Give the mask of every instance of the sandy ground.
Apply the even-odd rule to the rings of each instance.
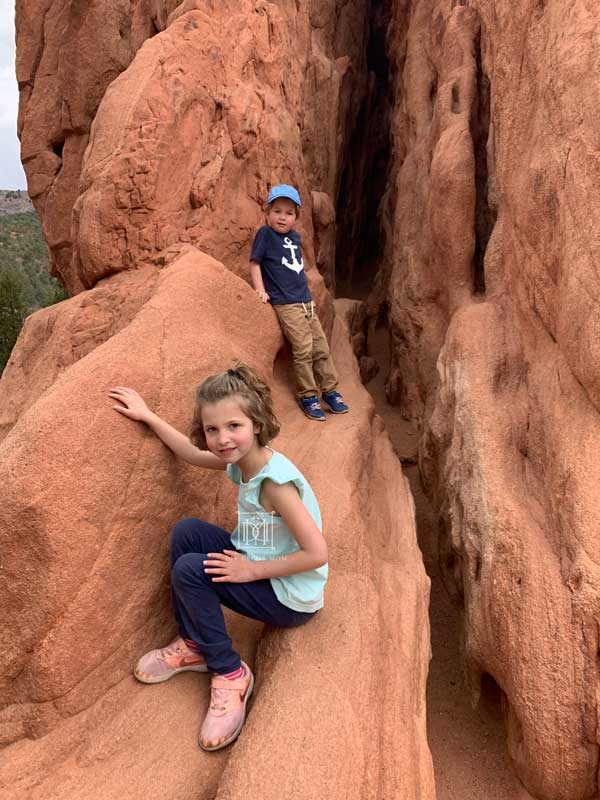
[[[377,412],[383,417],[396,452],[401,460],[415,499],[418,537],[426,569],[431,579],[430,621],[433,652],[427,687],[428,737],[434,764],[438,800],[524,800],[530,797],[516,777],[508,760],[502,716],[500,690],[495,686],[485,687],[477,707],[472,706],[469,692],[463,680],[459,648],[460,632],[460,611],[453,605],[442,584],[437,561],[436,532],[434,516],[424,493],[416,460],[419,433],[401,417],[397,408],[387,403],[384,389],[387,354],[387,331],[381,327],[369,342],[369,354],[378,360],[381,372],[366,386],[375,400]]]

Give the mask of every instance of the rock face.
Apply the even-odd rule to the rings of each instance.
[[[70,273],[71,251],[71,210],[78,193],[82,159],[88,143],[90,126],[106,88],[126,68],[145,39],[156,33],[163,21],[153,3],[142,0],[117,0],[108,6],[97,0],[65,4],[57,0],[41,0],[37,3],[16,3],[17,55],[17,78],[20,90],[19,129],[22,146],[21,154],[28,180],[28,191],[42,219],[43,229],[52,253],[52,270],[73,292],[81,289],[81,283]]]
[[[349,314],[356,353],[368,360],[368,332],[378,315],[387,315],[393,347],[387,395],[423,427],[420,466],[441,520],[440,552],[448,588],[464,608],[464,651],[475,696],[484,673],[492,677],[504,692],[510,756],[525,787],[541,800],[579,800],[597,795],[598,727],[599,508],[600,376],[597,252],[598,91],[590,77],[597,61],[597,12],[587,0],[450,0],[367,0],[138,2],[104,4],[43,2],[17,5],[23,160],[53,256],[53,269],[77,296],[30,319],[0,386],[8,542],[9,610],[26,621],[7,629],[6,741],[14,758],[4,775],[15,781],[33,760],[74,765],[62,784],[50,775],[35,792],[45,797],[76,790],[84,764],[89,792],[116,797],[134,777],[141,796],[149,791],[145,770],[156,754],[119,770],[128,748],[84,740],[90,724],[104,724],[118,705],[121,736],[134,735],[129,715],[146,721],[165,713],[124,675],[138,651],[167,630],[148,618],[163,620],[164,535],[184,506],[225,521],[226,499],[208,477],[190,479],[163,454],[165,474],[144,518],[147,496],[131,477],[138,515],[158,538],[149,553],[126,533],[139,524],[115,510],[116,478],[97,480],[116,464],[134,477],[131,445],[106,444],[104,429],[117,427],[99,412],[86,439],[72,397],[93,401],[123,368],[178,421],[185,419],[187,404],[168,395],[169,380],[186,387],[236,351],[272,373],[292,455],[313,479],[329,486],[324,502],[336,563],[328,616],[304,631],[262,638],[257,658],[264,672],[248,731],[231,766],[201,758],[206,796],[236,797],[262,779],[283,736],[293,764],[310,763],[310,775],[295,766],[277,776],[280,789],[314,796],[330,790],[321,752],[346,765],[338,796],[360,783],[366,796],[428,797],[433,789],[422,727],[422,683],[427,652],[423,629],[424,580],[416,556],[404,485],[358,381],[342,318]],[[306,203],[300,220],[314,293],[350,380],[351,422],[331,440],[306,438],[293,406],[276,326],[242,281],[252,232],[261,222],[260,200],[272,181],[296,182]],[[377,687],[360,685],[348,666],[358,660],[379,676],[400,658],[414,684],[389,683],[402,724],[389,717],[376,728],[365,720]],[[353,701],[328,684],[329,711],[317,717],[309,711],[332,646]],[[104,585],[113,589],[114,633],[100,625],[100,646],[90,649],[87,635]],[[187,797],[196,789],[191,771],[172,756],[160,787],[168,794]],[[406,732],[379,781],[380,756],[373,750],[379,728]],[[148,582],[132,600],[132,573],[114,564],[120,547],[144,563]],[[329,291],[338,286],[365,294],[373,283],[365,306],[334,308]],[[148,447],[136,463],[156,481],[160,445],[127,428]],[[185,691],[169,687],[163,692],[191,725]],[[223,293],[217,304],[195,282],[217,276]],[[78,432],[68,449],[61,445],[58,418]],[[251,658],[257,633],[242,626],[238,634]],[[333,518],[341,497],[352,496],[346,519]],[[73,640],[80,646],[75,665],[68,663],[63,649]],[[31,604],[28,575],[45,575]],[[188,322],[176,335],[164,321],[180,315]],[[290,703],[299,697],[306,726],[299,727]],[[400,652],[385,625],[411,643]],[[288,664],[298,677],[295,696],[288,693]],[[382,565],[367,548],[367,538],[386,554]],[[249,334],[258,329],[264,341],[254,350]],[[358,609],[350,622],[342,597]],[[333,466],[342,483],[327,485]],[[397,612],[399,587],[409,598]],[[405,710],[412,690],[417,711]],[[61,476],[61,487],[39,476]]]
[[[361,383],[346,321],[353,304],[333,301],[326,288],[334,279],[336,199],[349,137],[366,91],[367,2],[226,2],[56,3],[49,1],[17,6],[23,161],[53,255],[53,269],[76,296],[29,318],[0,383],[3,569],[2,683],[0,797],[14,797],[15,786],[30,798],[249,797],[364,797],[434,800],[433,774],[425,734],[425,683],[429,653],[427,609],[428,583],[416,545],[412,499],[388,438]],[[136,685],[130,670],[139,654],[173,635],[168,606],[167,548],[170,528],[178,518],[196,514],[229,528],[234,524],[235,495],[226,479],[178,463],[150,431],[114,413],[106,392],[112,385],[133,384],[156,411],[184,431],[189,423],[195,383],[229,364],[235,356],[251,362],[270,380],[284,431],[276,443],[303,470],[319,494],[333,570],[326,607],[310,625],[295,631],[269,630],[231,615],[232,633],[245,658],[256,665],[258,684],[247,727],[236,748],[216,755],[198,752],[195,734],[207,701],[208,679],[188,674],[157,688]],[[249,247],[269,183],[296,182],[305,202],[301,221],[308,272],[353,412],[315,430],[297,410],[290,366],[274,314],[244,281]]]
[[[593,186],[598,177],[598,90],[589,77],[597,57],[597,11],[588,3],[482,0],[449,3],[429,0],[418,4],[395,3],[388,41],[396,81],[393,120],[393,169],[389,190],[395,194],[395,212],[384,223],[394,233],[387,266],[389,318],[394,345],[388,393],[424,426],[420,463],[442,521],[441,555],[449,588],[464,607],[464,650],[476,693],[483,673],[491,675],[505,694],[509,750],[516,770],[530,793],[545,800],[582,800],[598,793],[598,631],[600,586],[598,530],[600,469],[595,454],[600,444],[600,349],[598,301],[598,226]]]
[[[272,174],[282,181],[295,179],[305,200],[304,233],[312,233],[310,189],[336,197],[345,138],[365,91],[366,0],[318,2],[300,12],[286,3],[253,2],[198,2],[116,3],[108,16],[110,24],[99,24],[98,17],[106,14],[105,3],[76,3],[17,4],[18,73],[21,89],[20,121],[22,156],[34,202],[40,214],[53,256],[53,269],[73,293],[92,286],[101,276],[146,262],[173,242],[194,242],[238,273],[245,267],[249,240],[261,219],[260,206]],[[322,265],[324,273],[334,271],[331,263]]]
[[[239,355],[269,375],[282,339],[272,310],[254,302],[252,289],[215,260],[190,248],[140,287],[144,297],[136,314],[120,330],[68,368],[21,415],[2,445],[5,490],[2,503],[3,569],[8,579],[2,607],[8,620],[3,641],[2,731],[6,747],[0,779],[8,798],[17,784],[31,797],[144,797],[157,791],[177,797],[218,796],[241,796],[282,797],[297,791],[317,799],[326,788],[344,798],[364,781],[372,782],[372,797],[434,797],[431,764],[425,738],[423,701],[428,657],[427,582],[416,545],[412,500],[391,445],[361,383],[345,323],[346,309],[340,307],[331,336],[336,360],[346,377],[345,393],[357,411],[347,420],[333,418],[325,431],[308,428],[289,391],[292,378],[288,365],[280,362],[272,382],[285,433],[277,443],[305,472],[319,492],[334,567],[326,610],[310,625],[298,631],[270,631],[260,644],[256,662],[259,683],[245,739],[236,747],[236,757],[221,775],[227,761],[193,750],[200,712],[206,701],[206,679],[158,687],[137,687],[129,671],[138,654],[171,635],[166,567],[169,528],[180,517],[199,514],[229,528],[234,522],[235,494],[225,478],[180,465],[149,431],[116,415],[105,395],[109,386],[126,382],[137,386],[155,409],[183,430],[189,425],[193,384]],[[232,631],[245,656],[253,661],[259,625],[237,618]],[[43,311],[30,320],[30,328],[47,326]],[[332,787],[331,764],[347,765]],[[120,285],[121,273],[102,283]],[[328,677],[329,664],[336,663],[335,679]],[[63,304],[77,306],[83,293]],[[273,779],[265,786],[267,763]]]

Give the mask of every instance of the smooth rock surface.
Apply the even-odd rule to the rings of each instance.
[[[329,418],[324,430],[307,424],[292,397],[290,363],[275,359],[282,340],[273,311],[257,302],[249,286],[211,258],[190,247],[160,271],[150,295],[119,331],[69,367],[22,415],[2,443],[1,472],[13,477],[2,503],[3,567],[10,579],[3,604],[9,623],[3,634],[2,736],[7,743],[0,773],[1,797],[12,797],[16,785],[30,798],[147,797],[150,792],[179,797],[247,797],[249,788],[260,797],[346,795],[363,786],[368,797],[434,798],[432,771],[425,735],[424,691],[429,651],[427,611],[428,583],[416,544],[412,498],[379,417],[361,384],[342,307],[335,318],[331,343],[353,414]],[[207,678],[185,675],[164,686],[139,687],[129,673],[138,654],[167,640],[172,633],[168,602],[167,548],[170,526],[184,515],[199,515],[231,528],[235,507],[234,489],[224,476],[181,465],[145,427],[117,415],[105,393],[110,385],[127,383],[138,388],[154,409],[182,430],[189,424],[194,384],[236,357],[243,357],[272,378],[277,409],[285,429],[275,444],[297,463],[317,490],[331,552],[332,577],[326,607],[310,625],[294,631],[271,630],[260,643],[255,662],[259,683],[247,726],[234,750],[216,756],[195,750],[196,732],[207,698]],[[231,630],[244,655],[253,661],[259,625],[238,617]],[[106,279],[105,287],[122,279],[119,275]]]

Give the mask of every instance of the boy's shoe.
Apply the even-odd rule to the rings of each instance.
[[[188,647],[181,637],[177,637],[173,642],[163,648],[153,650],[144,655],[138,662],[134,671],[134,675],[140,682],[151,684],[163,682],[183,671],[207,672],[208,670],[204,659],[200,653]]]
[[[331,413],[338,414],[348,413],[349,407],[344,403],[339,392],[334,390],[327,392],[323,392],[321,399],[327,406]]]
[[[319,421],[325,421],[326,419],[325,415],[320,405],[317,397],[313,395],[305,398],[300,398],[299,403],[303,411],[308,418]]]
[[[240,662],[245,671],[243,678],[231,680],[218,675],[214,675],[211,682],[211,694],[210,705],[199,735],[199,743],[201,748],[208,751],[218,750],[230,744],[237,738],[245,722],[246,706],[254,688],[254,677],[251,670],[245,663]]]

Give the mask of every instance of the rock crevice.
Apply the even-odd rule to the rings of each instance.
[[[493,155],[489,151],[491,84],[482,64],[481,29],[474,42],[476,70],[476,91],[471,112],[470,125],[475,161],[475,187],[476,191],[475,210],[475,249],[473,263],[473,294],[485,294],[485,255],[489,240],[496,220],[497,212],[490,200],[490,178],[487,160]]]

